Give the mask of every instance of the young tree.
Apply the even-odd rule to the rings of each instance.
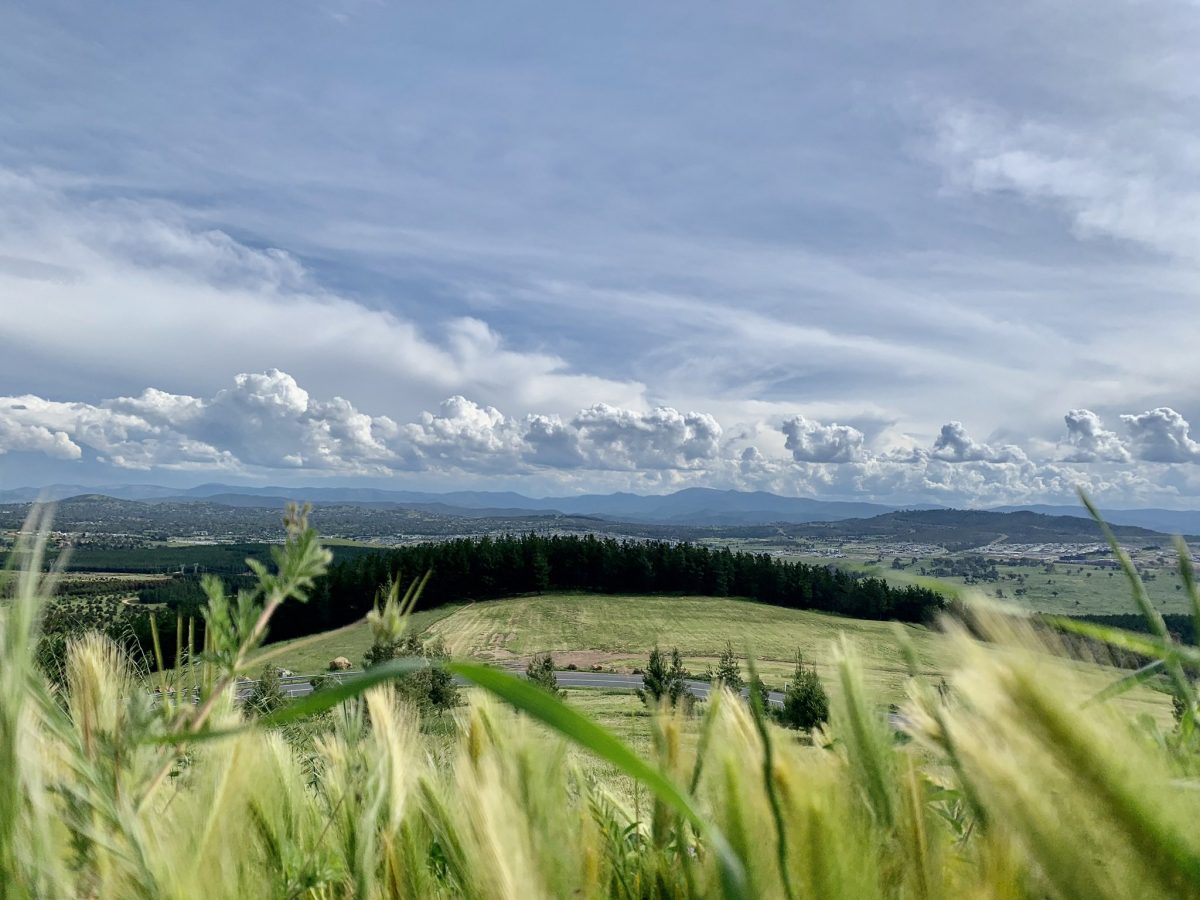
[[[673,708],[682,703],[690,710],[691,696],[687,690],[686,682],[688,673],[683,664],[681,655],[677,647],[671,649],[669,665],[667,655],[656,645],[651,652],[649,662],[643,676],[643,687],[638,694],[648,703],[656,704],[665,699]]]
[[[248,709],[252,710],[256,716],[266,716],[282,707],[287,701],[287,696],[283,692],[278,671],[274,666],[268,665],[263,668],[258,681],[245,702]]]
[[[559,689],[555,672],[552,654],[546,653],[534,657],[528,664],[526,670],[526,676],[528,680],[556,696],[563,696],[566,692]]]
[[[828,721],[829,713],[829,703],[828,698],[816,672],[815,666],[805,666],[801,653],[797,651],[795,672],[785,691],[783,709],[781,715],[782,723],[788,727],[808,731]]]
[[[423,647],[425,657],[431,664],[429,669],[422,673],[427,679],[427,690],[429,705],[439,714],[461,704],[461,696],[451,674],[441,663],[450,657],[442,638],[435,637]]]
[[[725,647],[718,661],[718,665],[713,677],[714,683],[723,685],[732,692],[739,693],[746,686],[741,674],[739,658],[734,653],[731,642],[727,641]]]
[[[771,708],[769,700],[769,690],[763,680],[755,673],[750,680],[749,689],[751,703],[757,697],[761,708],[765,713],[769,714]]]
[[[665,697],[669,697],[669,674],[664,654],[656,644],[651,651],[648,664],[643,675],[643,687],[640,693],[644,700],[653,704],[657,704]]]
[[[392,660],[402,658],[423,656],[423,649],[418,637],[410,634],[398,638],[382,637],[378,636],[364,656],[363,667],[367,669]]]
[[[681,655],[678,648],[672,648],[671,657],[671,665],[667,677],[667,696],[672,706],[677,706],[682,700],[689,709],[692,697],[687,690],[686,681],[688,673],[683,665]]]

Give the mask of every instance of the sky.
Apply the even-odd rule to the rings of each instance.
[[[1196,2],[834,3],[397,3],[367,0],[105,4],[18,0],[0,8],[0,489],[50,483],[359,484],[401,488],[518,490],[531,495],[712,486],[826,498],[967,505],[1072,501],[1078,485],[1109,506],[1200,507],[1200,19]]]

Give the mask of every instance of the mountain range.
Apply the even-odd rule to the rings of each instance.
[[[92,486],[60,484],[39,488],[20,488],[0,491],[0,503],[25,503],[36,499],[59,500],[86,494],[147,502],[183,502],[199,500],[228,506],[277,507],[287,499],[303,499],[318,504],[407,507],[429,513],[470,517],[510,516],[537,513],[596,517],[620,521],[658,524],[728,526],[780,523],[798,524],[868,518],[902,510],[945,509],[933,504],[896,506],[869,502],[819,500],[801,497],[787,497],[761,491],[747,492],[692,487],[662,496],[619,493],[535,498],[513,492],[459,491],[441,493],[349,487],[250,487],[211,483],[185,489],[147,484]],[[1136,526],[1166,533],[1200,534],[1200,511],[1146,508],[1103,511],[1111,524]],[[1088,517],[1082,506],[1034,504],[993,507],[994,512],[1034,512],[1052,516]]]

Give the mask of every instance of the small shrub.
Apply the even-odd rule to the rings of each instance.
[[[731,642],[727,641],[724,650],[719,658],[717,667],[712,676],[712,681],[725,687],[735,693],[739,693],[745,686],[745,682],[741,674],[739,658],[734,653]]]
[[[279,674],[279,670],[267,664],[262,670],[258,681],[245,702],[246,707],[255,714],[261,716],[268,715],[276,711],[286,704],[288,698],[282,689]]]
[[[559,689],[555,673],[553,658],[548,652],[534,657],[528,664],[526,670],[526,676],[528,680],[556,696],[564,696],[566,692]]]
[[[791,728],[808,731],[826,723],[829,717],[829,700],[814,667],[805,665],[801,653],[797,652],[795,672],[784,693],[784,703],[780,716],[782,723]]]

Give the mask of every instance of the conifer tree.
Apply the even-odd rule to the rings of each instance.
[[[672,706],[678,705],[681,700],[691,700],[686,686],[687,672],[683,665],[681,655],[678,648],[673,648],[671,654],[671,664],[667,679],[667,696]]]
[[[739,659],[734,652],[730,641],[727,641],[725,647],[718,661],[718,665],[713,677],[713,683],[723,685],[732,692],[739,693],[745,685],[741,672]]]
[[[647,667],[643,675],[643,688],[641,692],[643,699],[654,704],[658,703],[665,697],[669,697],[669,674],[664,655],[656,643],[651,652]]]
[[[829,713],[829,701],[814,666],[804,664],[801,653],[797,651],[795,672],[785,691],[784,704],[781,716],[782,722],[788,727],[803,730],[811,730],[828,721]]]
[[[566,692],[559,689],[555,672],[552,654],[546,653],[534,657],[528,664],[526,670],[526,676],[528,680],[556,696],[563,696]]]

